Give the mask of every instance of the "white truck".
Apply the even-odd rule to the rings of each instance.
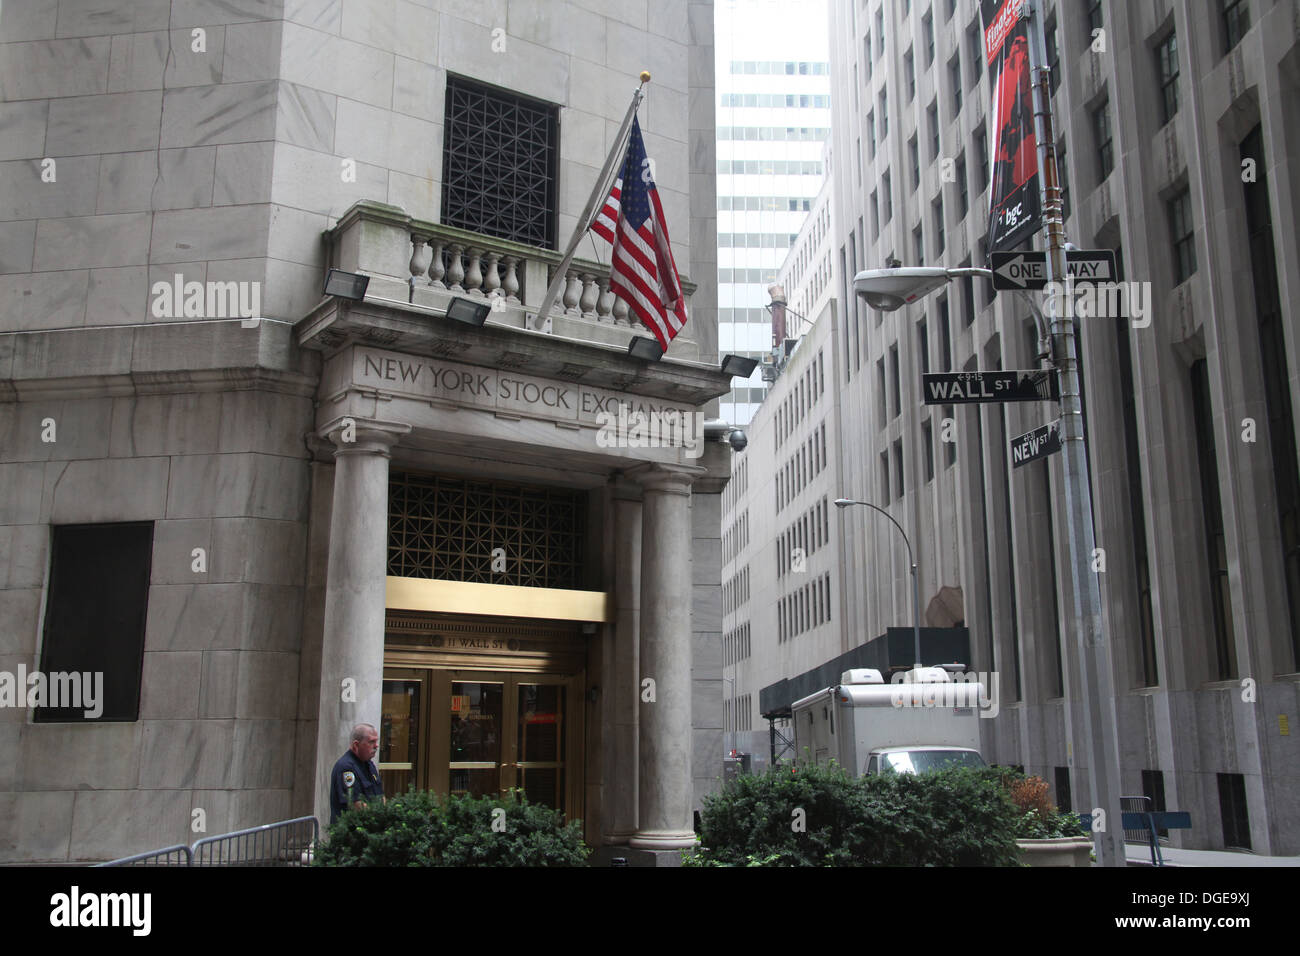
[[[843,672],[840,683],[803,698],[791,705],[798,764],[825,764],[834,760],[853,776],[897,772],[914,773],[954,766],[980,767],[987,766],[980,753],[978,709],[983,688],[981,683],[953,681],[943,668],[924,668],[904,674],[904,682],[886,684],[877,669],[855,669]]]

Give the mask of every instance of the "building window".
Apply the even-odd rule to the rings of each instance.
[[[952,372],[951,341],[951,335],[949,325],[949,298],[945,296],[939,300],[939,317],[941,341],[942,372]]]
[[[1061,194],[1062,208],[1062,219],[1069,219],[1070,212],[1068,166],[1066,160],[1066,150],[1064,140],[1057,143],[1056,152],[1056,157],[1058,173],[1058,182]]]
[[[1213,429],[1213,417],[1206,359],[1200,359],[1191,366],[1192,398],[1201,489],[1201,498],[1210,589],[1216,672],[1213,679],[1226,680],[1236,677],[1236,667],[1228,561],[1219,487],[1216,450]]]
[[[1175,271],[1175,285],[1182,283],[1195,273],[1197,267],[1194,240],[1194,233],[1189,190],[1185,189],[1167,203],[1171,240],[1173,246]]]
[[[932,209],[935,239],[936,258],[942,255],[945,249],[944,215],[942,195],[932,203]]]
[[[881,120],[881,140],[885,139],[888,134],[887,92],[883,87],[879,97],[879,104]]]
[[[1092,114],[1094,132],[1097,148],[1099,176],[1098,183],[1104,182],[1113,169],[1113,147],[1108,105],[1108,101],[1104,101]]]
[[[981,126],[975,133],[975,145],[978,158],[979,184],[978,193],[982,194],[989,186],[989,153],[987,135],[985,127]]]
[[[1248,0],[1221,0],[1224,35],[1224,50],[1225,54],[1230,51],[1238,44],[1250,27]]]
[[[937,103],[932,103],[927,110],[927,114],[931,143],[931,152],[930,157],[931,161],[937,160],[940,154],[940,128],[939,124]]]
[[[40,669],[47,677],[47,698],[33,711],[34,722],[130,722],[138,720],[154,529],[152,522],[57,526],[53,528],[49,588],[41,646]],[[78,675],[69,685],[61,675]]]
[[[1086,20],[1087,30],[1086,45],[1090,48],[1093,41],[1093,32],[1104,28],[1102,5],[1102,0],[1087,0]]]
[[[884,21],[883,5],[876,13],[877,57],[882,56],[885,48]]]
[[[967,31],[967,38],[969,53],[968,58],[972,65],[972,85],[978,82],[982,77],[984,63],[985,51],[982,31],[978,22]]]
[[[892,500],[890,496],[890,481],[888,452],[881,452],[880,459],[881,499],[882,503]]]
[[[904,496],[905,482],[903,467],[903,448],[901,439],[897,439],[893,444],[893,452],[895,476],[896,480],[895,495],[898,500]]]
[[[872,237],[873,241],[878,240],[880,231],[879,206],[879,201],[878,192],[873,190],[870,196],[870,214],[872,229]]]
[[[908,142],[908,147],[909,159],[911,167],[911,188],[914,193],[919,188],[919,149],[917,139],[914,135]]]
[[[930,365],[928,335],[928,329],[926,321],[923,317],[919,322],[917,327],[918,335],[917,345],[919,357],[919,368],[922,375],[926,374],[930,372]]]
[[[925,261],[924,251],[923,234],[922,226],[918,225],[913,231],[913,235],[915,264],[918,266],[923,266]]]
[[[1289,388],[1290,374],[1288,366],[1268,184],[1261,127],[1256,125],[1240,144],[1240,157],[1254,159],[1258,162],[1256,182],[1243,185],[1254,297],[1256,307],[1261,359],[1261,377],[1264,388],[1281,546],[1281,564],[1288,598],[1289,620],[1294,661],[1300,665],[1300,473],[1297,469],[1296,435]]]
[[[1217,776],[1224,847],[1229,848],[1251,850],[1251,843],[1247,801],[1243,775],[1239,773],[1218,773]]]
[[[891,179],[890,171],[886,170],[882,177],[881,184],[881,188],[884,205],[884,211],[883,220],[887,225],[892,219],[892,202]]]
[[[448,75],[446,101],[442,222],[478,233],[544,248],[556,248],[556,228],[558,141],[558,107],[491,88]]]
[[[923,36],[926,47],[926,64],[927,68],[933,66],[935,55],[935,38],[932,12],[927,12],[922,21]]]
[[[1168,123],[1178,111],[1178,87],[1179,69],[1176,32],[1171,31],[1168,35],[1157,47],[1157,64],[1161,95],[1163,123]]]
[[[878,385],[877,394],[879,413],[879,421],[881,428],[885,425],[889,418],[886,398],[887,394],[886,371],[883,358],[877,360],[878,378]]]
[[[898,417],[901,413],[901,382],[899,352],[897,342],[890,349],[890,371],[893,387],[892,395],[893,403],[893,417]]]
[[[957,159],[955,165],[955,173],[959,204],[959,218],[963,218],[969,213],[969,202],[966,159],[963,152]]]
[[[960,56],[956,55],[949,63],[949,82],[952,92],[952,117],[956,118],[962,108],[962,88]]]
[[[924,454],[924,480],[927,484],[934,479],[934,460],[932,426],[931,422],[928,418],[922,423]]]
[[[1068,767],[1056,766],[1054,770],[1054,779],[1056,791],[1056,801],[1058,808],[1062,811],[1071,811],[1071,799],[1070,777]]]
[[[909,49],[904,57],[904,61],[905,77],[907,85],[907,103],[912,102],[915,96],[916,83],[913,52]]]
[[[1054,94],[1059,87],[1061,75],[1059,46],[1057,35],[1057,27],[1055,14],[1046,22],[1045,31],[1046,59],[1050,70],[1050,89]]]
[[[876,150],[875,114],[873,110],[868,113],[867,119],[868,141],[868,152],[871,159],[875,159]]]

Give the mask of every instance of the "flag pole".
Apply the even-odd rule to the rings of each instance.
[[[618,133],[613,147],[598,177],[595,188],[588,200],[538,311],[531,321],[530,327],[535,330],[544,329],[551,310],[566,279],[567,270],[583,237],[590,227],[594,214],[608,196],[624,154],[633,119],[644,95],[642,87],[651,80],[649,71],[641,71],[640,84],[634,92],[633,97]]]

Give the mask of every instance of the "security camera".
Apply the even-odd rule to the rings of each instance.
[[[731,431],[728,436],[728,441],[735,452],[743,452],[748,443],[747,435],[743,430],[736,428]]]

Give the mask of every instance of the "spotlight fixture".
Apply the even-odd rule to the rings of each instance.
[[[662,358],[664,352],[657,340],[646,336],[634,335],[628,346],[627,353],[630,357],[644,361],[657,361]]]
[[[328,270],[323,294],[356,301],[360,301],[364,298],[370,275],[351,273],[332,268]]]
[[[759,363],[756,359],[748,358],[733,354],[727,354],[721,362],[721,371],[725,374],[741,378],[749,378]]]
[[[446,315],[449,319],[480,328],[485,322],[491,310],[491,305],[487,303],[478,303],[462,297],[453,297],[447,307]]]

